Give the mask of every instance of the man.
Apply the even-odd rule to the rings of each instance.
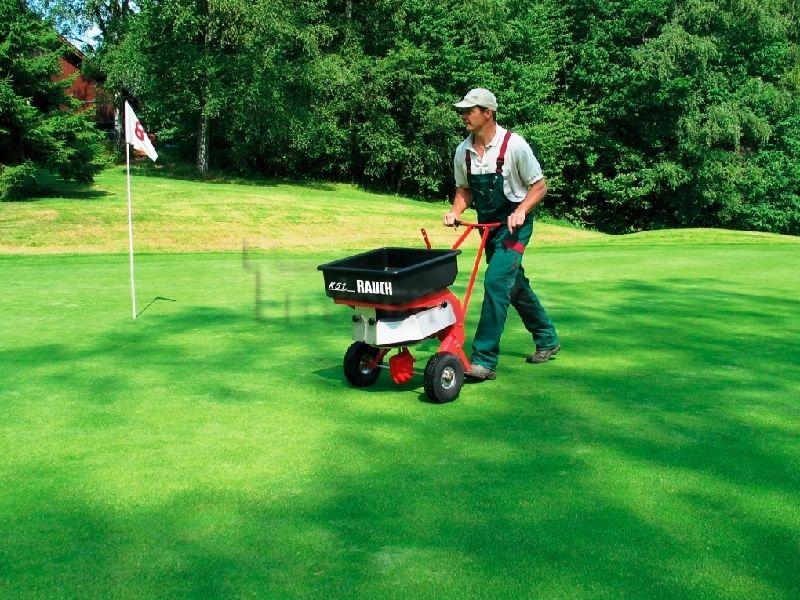
[[[532,290],[521,265],[522,254],[533,232],[532,210],[546,194],[547,188],[540,166],[530,147],[523,138],[499,126],[496,121],[497,100],[489,90],[479,88],[471,90],[460,102],[455,104],[469,135],[456,149],[454,160],[456,188],[452,209],[442,217],[444,225],[453,226],[470,204],[476,209],[479,223],[502,222],[503,226],[492,230],[486,244],[487,268],[484,281],[485,291],[481,314],[472,348],[472,367],[466,376],[480,380],[494,379],[499,355],[499,344],[510,304],[516,309],[535,342],[536,352],[526,357],[527,362],[536,364],[549,361],[561,349],[555,329],[545,310]]]

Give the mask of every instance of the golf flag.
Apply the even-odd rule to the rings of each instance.
[[[126,142],[131,145],[137,150],[144,152],[151,160],[156,161],[158,156],[147,134],[127,101],[125,103],[125,128]]]
[[[130,169],[130,146],[145,153],[151,160],[156,161],[158,156],[140,122],[126,100],[125,106],[126,165],[127,179],[128,214],[129,236],[129,256],[132,311],[132,317],[135,321],[138,316],[136,303],[134,260],[133,226]]]

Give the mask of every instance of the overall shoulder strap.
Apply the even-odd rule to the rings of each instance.
[[[471,159],[470,152],[468,148],[465,148],[465,153],[466,173],[468,178],[471,173]]]
[[[509,140],[512,134],[511,130],[507,130],[504,137],[499,153],[496,163],[496,174],[502,174],[502,171],[505,160],[505,156]]]

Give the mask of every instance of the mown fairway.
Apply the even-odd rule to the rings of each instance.
[[[441,207],[335,187],[216,185],[138,177],[142,237],[153,241],[138,261],[140,320],[131,321],[125,254],[125,223],[120,173],[108,171],[96,187],[109,195],[0,205],[0,477],[0,597],[510,597],[796,597],[800,592],[800,280],[800,244],[793,238],[712,231],[657,232],[617,238],[545,225],[524,262],[559,329],[565,351],[545,366],[523,363],[531,347],[516,315],[508,323],[497,381],[465,386],[456,403],[427,404],[419,378],[397,387],[384,375],[372,390],[355,390],[344,384],[340,363],[350,335],[349,312],[326,299],[317,265],[355,249],[381,245],[383,232],[394,230],[392,242],[419,245],[418,227],[427,226],[437,246],[451,242],[454,233],[435,226]],[[242,266],[241,238],[263,250],[251,258],[264,277],[257,321],[254,275]],[[462,291],[472,254],[466,251],[457,290]],[[167,238],[192,253],[167,253]],[[211,249],[231,251],[197,254],[206,235]],[[264,230],[267,212],[277,221]],[[94,254],[53,255],[54,250]],[[336,221],[339,238],[323,214]]]

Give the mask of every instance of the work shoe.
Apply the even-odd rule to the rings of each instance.
[[[539,349],[533,354],[526,356],[526,362],[536,364],[547,362],[556,354],[561,350],[560,344],[556,344],[554,347],[546,349]]]
[[[472,364],[470,369],[465,375],[470,378],[478,380],[494,380],[496,376],[496,372],[482,365],[478,364]]]

